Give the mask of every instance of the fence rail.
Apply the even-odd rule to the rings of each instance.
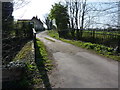
[[[102,44],[107,46],[115,48],[115,47],[119,45],[120,37],[120,33],[109,32],[105,31],[83,31],[83,33],[82,40],[87,41],[94,43]]]

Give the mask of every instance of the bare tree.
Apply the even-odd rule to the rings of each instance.
[[[81,16],[81,20],[80,31],[80,39],[82,37],[83,29],[84,22],[86,10],[86,0],[84,0],[81,2],[82,4]],[[79,35],[77,36],[79,39]],[[77,33],[79,34],[79,32]]]
[[[120,0],[118,3],[118,29],[120,29]]]
[[[25,6],[30,3],[30,0],[13,0],[13,2],[12,2],[14,6],[14,10],[17,10]]]
[[[76,29],[77,31],[76,30],[77,34],[77,37],[80,36],[82,37],[82,30],[84,27],[84,23],[85,15],[87,8],[86,10],[87,3],[86,5],[87,0],[68,0],[70,1],[66,1],[68,8],[70,20],[70,26],[72,29]],[[74,37],[74,34],[75,30],[72,30],[72,34]],[[81,29],[81,32],[78,30]]]
[[[52,28],[52,20],[49,19],[49,15],[47,14],[45,14],[44,17],[45,20],[43,21],[46,25],[47,26],[47,30],[51,30]]]
[[[82,28],[89,27],[94,24],[96,24],[98,26],[99,25],[100,27],[100,22],[102,27],[102,25],[116,27],[118,26],[118,22],[120,21],[119,19],[118,21],[119,17],[120,14],[119,13],[120,11],[118,10],[120,6],[120,1],[118,2],[91,2],[87,3],[87,0],[68,0],[66,1],[68,5],[67,4],[69,13],[70,20],[70,24],[71,28],[80,28],[80,27]],[[97,24],[98,22],[98,25]]]
[[[97,25],[98,24],[100,28],[100,26],[111,27],[117,27],[118,25],[118,2],[98,2],[100,3],[96,3],[96,6],[93,2],[92,4],[92,8],[93,7],[91,11],[92,13],[93,11],[93,15],[100,20],[96,21],[98,20],[93,21],[95,22],[93,23]]]

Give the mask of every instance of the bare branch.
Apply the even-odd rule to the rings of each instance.
[[[14,10],[18,10],[18,9],[22,8],[31,2],[30,0],[15,0],[13,1],[14,9]]]

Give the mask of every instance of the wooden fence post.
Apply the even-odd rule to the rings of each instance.
[[[118,36],[118,53],[120,53],[120,36]]]
[[[95,43],[95,30],[93,28],[93,41],[91,42]]]
[[[36,32],[34,28],[33,29],[33,36],[34,48],[35,60],[36,63]]]

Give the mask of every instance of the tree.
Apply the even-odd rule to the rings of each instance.
[[[30,0],[13,0],[12,2],[14,6],[14,10],[17,10],[25,6],[30,3]]]
[[[52,8],[49,15],[52,20],[55,19],[58,30],[63,30],[68,28],[69,17],[67,11],[67,7],[62,5],[59,3],[57,4],[56,2],[55,5],[52,5]]]
[[[118,29],[120,29],[120,0],[118,3]]]
[[[49,14],[47,14],[44,16],[45,20],[46,21],[42,21],[46,24],[47,28],[47,30],[51,30],[53,25],[52,24],[52,19],[51,21],[48,15]]]
[[[4,38],[8,38],[12,36],[10,35],[13,30],[14,30],[14,25],[13,27],[14,23],[14,17],[12,16],[13,10],[14,9],[15,10],[19,9],[23,7],[31,1],[25,0],[14,0],[10,2],[2,2],[2,37]]]
[[[82,9],[81,13],[82,11],[81,16],[81,20],[80,33],[80,38],[82,38],[83,29],[84,25],[84,22],[86,10],[86,0],[83,2],[81,3],[83,3],[82,5]],[[78,32],[78,35],[77,36],[79,40],[79,30]]]
[[[76,36],[74,35],[76,30],[77,34],[76,32],[77,36],[78,40],[81,36],[82,38],[82,31],[85,25],[84,26],[85,22],[84,24],[85,21],[85,18],[87,10],[86,8],[87,4],[86,5],[87,0],[66,0],[66,2],[69,14],[70,20],[69,18],[70,22],[71,33],[74,38]]]
[[[95,17],[94,21],[93,19],[94,23],[93,24],[100,28],[106,27],[104,28],[112,27],[117,28],[118,26],[118,20],[119,22],[118,18],[119,20],[118,16],[119,10],[118,11],[119,3],[120,2],[116,2],[112,1],[114,2],[103,2],[91,3],[91,12],[88,14],[92,13],[93,17]]]

